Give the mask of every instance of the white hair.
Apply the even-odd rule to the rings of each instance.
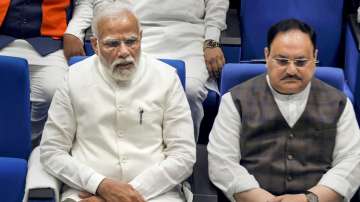
[[[116,2],[104,0],[100,5],[96,5],[94,12],[93,19],[91,25],[92,32],[95,37],[97,37],[99,33],[98,32],[98,24],[101,19],[106,18],[114,17],[118,17],[122,14],[124,14],[128,12],[135,16],[137,20],[137,25],[139,29],[140,30],[141,30],[141,26],[138,18],[134,12],[133,9],[132,4],[127,1],[123,1],[119,2],[120,1],[114,1]]]

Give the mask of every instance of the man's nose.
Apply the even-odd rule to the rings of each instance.
[[[295,62],[289,62],[288,66],[287,66],[286,70],[289,75],[295,75],[297,72],[297,68],[295,64],[293,63]]]
[[[129,51],[129,47],[128,47],[122,42],[121,42],[117,50],[117,53],[118,57],[123,58],[124,58],[128,57],[130,53]]]

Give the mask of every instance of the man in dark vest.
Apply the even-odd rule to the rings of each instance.
[[[314,78],[317,54],[316,45],[316,35],[310,26],[300,21],[292,19],[279,22],[269,29],[265,51],[267,73],[249,80],[233,88],[227,93],[223,95],[218,114],[210,135],[208,148],[209,156],[209,172],[212,182],[225,193],[231,201],[242,202],[322,202],[349,201],[357,189],[360,183],[360,136],[359,129],[351,102],[342,92]]]
[[[43,127],[47,117],[47,113],[53,94],[59,83],[61,83],[68,66],[63,54],[62,45],[62,38],[66,28],[70,12],[69,11],[71,0],[40,0],[36,1],[30,0],[0,0],[0,55],[20,57],[27,59],[29,66],[31,90],[31,100],[32,142],[36,145],[40,139]]]

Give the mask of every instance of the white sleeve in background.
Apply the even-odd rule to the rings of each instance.
[[[98,186],[104,178],[104,176],[96,172],[89,167],[74,159],[69,153],[72,147],[72,143],[76,132],[76,122],[74,113],[69,95],[68,82],[66,81],[57,91],[54,96],[48,113],[48,119],[43,132],[42,140],[40,146],[40,156],[41,162],[45,169],[45,170],[68,185],[78,190],[84,190],[93,194],[95,194]]]
[[[178,78],[174,77],[175,78],[167,100],[165,105],[163,125],[163,135],[165,147],[164,151],[165,159],[160,163],[145,170],[136,177],[130,183],[144,198],[146,201],[170,190],[190,176],[192,172],[192,169],[196,159],[195,144],[193,126],[190,109],[183,89]]]
[[[229,0],[204,0],[205,2],[205,20],[204,18],[205,24],[205,39],[211,39],[217,41],[219,41],[220,37],[220,33],[221,31],[226,29],[226,17],[227,11],[229,7]]]
[[[233,194],[260,187],[254,176],[249,174],[245,168],[239,164],[241,158],[240,149],[240,143],[241,121],[238,111],[234,104],[232,97],[230,93],[226,93],[222,98],[216,118],[212,129],[210,133],[208,147],[209,175],[212,182],[227,195],[230,200],[234,201]]]
[[[74,9],[72,17],[69,23],[65,32],[67,34],[71,34],[83,41],[85,36],[85,30],[90,27],[91,27],[91,22],[93,17],[94,1],[95,0],[76,0]]]
[[[338,122],[337,127],[337,132],[335,145],[333,155],[333,159],[332,168],[322,176],[319,184],[326,186],[332,189],[344,197],[345,197],[345,201],[349,201],[356,191],[360,183],[360,133],[359,128],[354,111],[352,105],[351,101],[348,99],[344,110]]]

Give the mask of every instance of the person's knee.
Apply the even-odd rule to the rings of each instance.
[[[207,90],[205,87],[205,84],[196,79],[188,78],[187,77],[186,84],[186,94],[189,101],[190,102],[201,102],[206,98]]]
[[[50,103],[56,91],[60,85],[64,82],[64,78],[66,71],[67,70],[63,70],[59,71],[56,71],[56,74],[49,74],[45,76],[39,81],[35,84],[37,86],[33,86],[32,90],[34,90],[34,97],[36,96],[38,101],[48,103]]]

